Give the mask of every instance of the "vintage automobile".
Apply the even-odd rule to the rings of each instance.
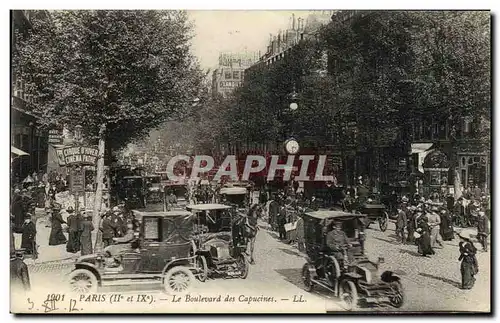
[[[164,194],[168,194],[171,190],[177,199],[177,204],[181,207],[183,207],[189,204],[189,192],[188,187],[185,183],[181,182],[182,183],[174,182],[166,182],[164,188]]]
[[[249,193],[247,189],[248,188],[240,187],[224,187],[220,190],[220,194],[227,203],[236,205],[241,209],[247,208],[249,203]]]
[[[166,212],[135,212],[141,224],[136,240],[131,243],[130,249],[118,255],[121,264],[117,267],[108,266],[110,256],[105,248],[103,252],[79,257],[73,270],[68,277],[70,289],[75,292],[84,294],[89,293],[95,293],[101,287],[109,286],[143,284],[147,282],[157,281],[162,284],[164,293],[173,294],[181,294],[189,291],[196,279],[195,275],[199,274],[200,269],[193,253],[195,246],[193,238],[193,232],[195,217],[192,213],[185,210]]]
[[[198,277],[202,282],[208,277],[239,278],[246,279],[249,269],[249,263],[245,255],[246,247],[246,243],[242,231],[244,222],[239,222],[235,217],[234,208],[230,206],[221,204],[196,204],[187,206],[187,209],[197,215],[196,235],[197,255],[202,257],[201,264],[207,268],[206,276],[199,275]]]
[[[352,310],[358,307],[362,303],[375,303],[379,305],[388,304],[397,308],[401,307],[404,302],[404,293],[400,278],[391,271],[385,271],[379,274],[379,268],[384,259],[379,257],[378,262],[371,262],[364,253],[364,234],[363,230],[365,215],[323,209],[312,212],[303,213],[304,225],[304,234],[307,256],[307,260],[302,269],[302,278],[306,290],[311,292],[316,285],[327,289],[340,299],[347,310]],[[326,246],[326,236],[334,223],[341,223],[349,244],[345,246],[341,246],[343,251],[341,259]]]
[[[403,181],[394,183],[390,185],[386,185],[382,186],[381,191],[381,195],[380,202],[385,205],[390,218],[393,219],[397,218],[397,208],[401,203],[402,198],[405,197],[409,199],[414,195],[412,188],[407,182]]]
[[[129,207],[132,208],[146,208],[147,204],[147,198],[146,200],[147,192],[144,177],[140,176],[124,176],[121,181],[121,200],[126,200]]]
[[[379,223],[379,227],[382,232],[384,232],[387,230],[389,219],[389,215],[386,206],[380,202],[380,198],[376,194],[372,194],[363,201],[355,201],[350,209],[346,206],[345,210],[350,211],[357,214],[365,214],[367,223],[365,224],[367,229],[372,223],[376,221]]]
[[[144,176],[146,188],[147,190],[147,194],[146,198],[148,203],[159,203],[163,202],[164,195],[163,193],[161,181],[161,176],[159,175],[148,175]]]

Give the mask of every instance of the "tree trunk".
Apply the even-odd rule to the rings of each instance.
[[[104,172],[105,138],[106,125],[102,123],[99,132],[98,155],[96,180],[97,186],[94,203],[93,214],[93,222],[94,226],[97,231],[95,244],[94,246],[94,250],[99,251],[102,249],[102,237],[101,233],[99,229],[101,220],[100,212],[102,203],[103,185]]]
[[[460,186],[461,183],[460,172],[458,168],[455,168],[454,173],[455,171],[454,182],[454,193],[455,201],[462,196],[463,193]]]

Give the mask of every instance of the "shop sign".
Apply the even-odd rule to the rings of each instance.
[[[56,129],[53,129],[49,130],[48,138],[48,142],[51,144],[62,144],[63,140],[63,134],[62,130]]]
[[[80,146],[74,147],[69,147],[58,149],[57,150],[58,159],[61,166],[84,165],[96,165],[98,154],[98,149],[92,147]]]

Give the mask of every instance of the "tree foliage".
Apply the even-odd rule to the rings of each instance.
[[[476,136],[484,145],[489,145],[490,103],[490,18],[488,12],[466,11],[437,11],[433,12],[417,11],[379,11],[363,16],[355,16],[348,22],[333,21],[322,29],[318,38],[301,42],[286,59],[247,74],[244,83],[229,100],[234,107],[226,116],[222,115],[228,125],[225,129],[231,133],[235,142],[247,140],[256,142],[279,140],[284,129],[293,128],[303,143],[311,142],[336,144],[335,139],[354,141],[356,146],[368,149],[381,145],[399,147],[404,151],[412,140],[412,122],[418,118],[449,119],[452,130],[460,125],[466,116],[482,123]],[[294,84],[299,92],[299,109],[291,117],[284,114],[290,101],[289,95],[292,91]],[[328,54],[328,76],[322,76],[315,73],[320,56],[325,50]],[[356,124],[358,136],[346,138],[346,125],[349,121]]]
[[[85,135],[91,139],[97,138],[100,125],[105,124],[107,141],[111,148],[119,148],[131,140],[147,134],[149,130],[169,120],[181,119],[189,111],[193,97],[197,96],[203,75],[190,54],[189,44],[191,29],[186,13],[181,11],[92,10],[78,11],[53,11],[51,21],[33,20],[33,31],[26,37],[17,34],[14,59],[16,72],[30,85],[27,91],[33,95],[36,103],[30,106],[31,111],[39,116],[40,125],[50,128],[56,124],[73,126],[79,124],[84,126]]]

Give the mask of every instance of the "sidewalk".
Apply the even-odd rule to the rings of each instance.
[[[26,265],[34,264],[52,262],[78,258],[80,256],[80,252],[74,254],[66,251],[66,244],[54,246],[48,246],[51,229],[50,227],[46,227],[47,224],[50,224],[45,213],[44,209],[37,208],[35,212],[37,236],[36,237],[37,244],[39,245],[38,250],[39,255],[38,259],[34,260],[30,258],[25,259]],[[19,249],[21,245],[22,235],[14,233],[16,249]],[[67,239],[68,234],[64,233]]]

